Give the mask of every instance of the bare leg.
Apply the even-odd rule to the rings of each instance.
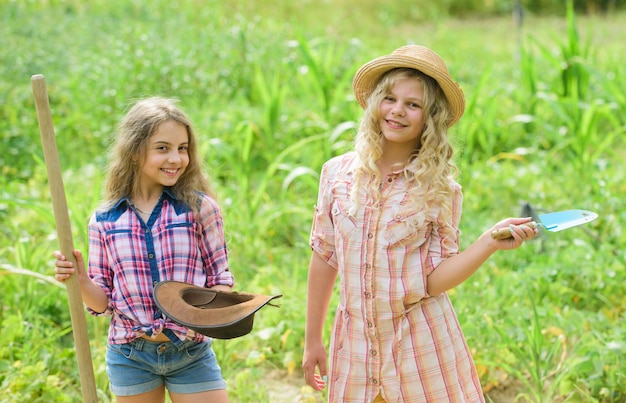
[[[116,401],[119,403],[154,403],[165,402],[165,390],[164,385],[149,392],[141,394],[129,396],[116,396]]]
[[[198,393],[186,394],[175,393],[169,392],[171,399],[173,403],[196,403],[200,402],[221,403],[230,403],[230,402],[226,389],[221,389],[219,390],[207,391]]]

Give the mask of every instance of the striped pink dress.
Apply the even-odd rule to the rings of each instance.
[[[379,393],[388,402],[484,402],[478,375],[451,303],[446,293],[433,297],[427,294],[426,277],[446,258],[459,252],[458,231],[454,241],[440,237],[437,210],[425,211],[418,206],[409,206],[405,197],[405,175],[400,172],[385,178],[381,187],[381,199],[378,207],[361,192],[360,206],[354,217],[349,215],[353,165],[356,155],[349,153],[329,160],[322,169],[319,196],[310,241],[312,249],[337,270],[340,280],[340,301],[336,311],[330,349],[329,402],[372,402]],[[461,188],[455,181],[452,205],[452,224],[457,230],[461,215],[462,199]]]

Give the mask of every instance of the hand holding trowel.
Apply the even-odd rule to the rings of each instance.
[[[521,225],[533,228],[541,227],[551,232],[556,232],[590,222],[598,218],[598,214],[590,211],[582,210],[566,210],[562,211],[538,215],[539,222],[529,222]],[[491,235],[493,239],[506,239],[512,237],[511,230],[507,227],[493,231]]]

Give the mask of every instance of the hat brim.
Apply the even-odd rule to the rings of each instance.
[[[281,297],[282,295],[269,296],[257,294],[211,290],[182,282],[174,281],[164,281],[157,284],[154,289],[154,297],[157,307],[171,320],[181,325],[207,336],[220,339],[229,339],[242,336],[250,333],[253,327],[254,314],[273,299]]]
[[[463,114],[465,109],[465,98],[462,90],[449,74],[446,68],[438,65],[430,61],[432,57],[431,54],[437,55],[430,50],[422,47],[415,48],[425,50],[423,57],[418,54],[413,55],[401,54],[392,54],[383,56],[376,58],[365,64],[358,70],[353,79],[353,89],[356,99],[364,110],[366,108],[368,99],[373,92],[381,77],[387,72],[393,69],[400,68],[411,68],[420,71],[436,80],[443,92],[449,105],[451,114],[448,126],[451,126],[459,120]]]

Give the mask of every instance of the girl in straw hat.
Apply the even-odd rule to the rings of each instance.
[[[221,215],[197,154],[197,140],[188,118],[171,99],[149,98],[138,101],[123,119],[112,151],[104,205],[92,216],[89,225],[89,273],[86,272],[82,254],[75,250],[76,268],[59,252],[54,252],[56,280],[65,281],[72,273],[77,273],[83,299],[91,315],[111,315],[106,359],[111,391],[116,395],[118,402],[164,402],[166,387],[173,402],[229,402],[226,386],[211,346],[211,339],[161,317],[153,299],[153,285],[162,280],[175,280],[202,287],[228,291],[235,281],[229,270]]]
[[[449,74],[443,61],[433,50],[420,46],[407,46],[366,63],[356,73],[352,84],[356,98],[365,111],[355,141],[355,151],[330,159],[322,168],[318,200],[315,210],[310,242],[313,252],[309,269],[306,330],[303,368],[306,382],[318,391],[329,385],[328,402],[484,402],[478,375],[455,313],[446,291],[468,279],[488,257],[498,250],[518,248],[524,241],[536,236],[536,230],[525,225],[531,218],[507,218],[482,235],[464,252],[459,251],[459,228],[462,200],[461,188],[454,180],[453,152],[446,130],[461,118],[465,105],[463,92]],[[340,278],[340,297],[331,338],[329,363],[322,338],[323,325],[337,274]],[[491,231],[508,226],[513,237],[505,240],[492,240]]]

